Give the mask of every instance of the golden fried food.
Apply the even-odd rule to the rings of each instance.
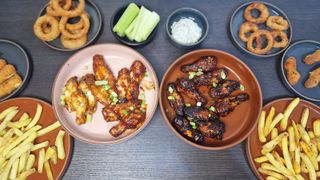
[[[85,0],[79,0],[79,2],[76,8],[70,9],[72,10],[67,10],[63,9],[59,3],[59,0],[52,0],[51,3],[52,1],[52,6],[55,11],[60,15],[58,16],[73,17],[79,16],[84,10],[85,8]]]
[[[276,30],[272,31],[271,33],[274,39],[274,42],[273,47],[276,48],[281,48],[286,47],[289,41],[286,33],[282,31]]]
[[[96,112],[97,105],[97,101],[95,97],[96,96],[93,96],[91,89],[89,84],[92,83],[90,76],[92,76],[92,74],[87,74],[80,79],[79,84],[79,88],[86,96],[88,100],[88,108],[87,110],[88,114],[92,114],[91,115]]]
[[[106,80],[113,91],[115,84],[115,80],[114,76],[112,72],[105,62],[103,56],[101,55],[95,55],[93,58],[93,70],[95,74],[96,80]]]
[[[76,39],[85,36],[86,36],[89,30],[90,26],[90,22],[88,16],[86,12],[83,12],[80,16],[84,23],[84,27],[81,29],[76,30],[78,31],[69,31],[66,29],[66,25],[69,19],[69,17],[66,17],[64,16],[60,19],[59,24],[59,29],[63,36],[67,37],[65,38]]]
[[[0,68],[0,83],[2,83],[11,77],[15,74],[16,74],[16,70],[14,66],[10,64],[5,65],[1,70]]]
[[[272,29],[277,30],[283,31],[288,29],[289,28],[289,24],[287,20],[286,20],[281,16],[270,16],[267,21],[266,24],[266,25]]]
[[[296,61],[295,57],[292,57],[292,56],[288,58],[285,62],[284,67],[286,71],[287,77],[288,80],[291,85],[296,85],[300,78],[300,74],[297,70]]]
[[[116,88],[118,93],[118,97],[120,102],[124,102],[132,99],[131,92],[129,90],[130,85],[131,81],[130,76],[130,70],[126,68],[122,68],[118,73],[118,77],[116,81]]]
[[[141,61],[135,60],[137,61],[134,61],[130,68],[130,75],[131,81],[129,90],[133,98],[137,99],[139,95],[139,87],[141,82],[145,75],[146,69],[146,68]]]
[[[250,37],[246,34],[251,33],[252,33],[258,30],[259,29],[258,25],[250,22],[246,22],[242,24],[241,24],[239,32],[239,36],[242,41],[246,42],[248,41],[248,37]]]
[[[265,54],[269,52],[272,48],[274,43],[273,37],[271,33],[272,32],[270,32],[266,30],[258,30],[251,34],[252,35],[248,38],[247,45],[247,49],[251,52],[255,53],[256,54]],[[258,46],[254,47],[254,42],[258,40],[258,38],[261,38],[261,36],[264,36],[267,42],[267,45],[265,47],[261,47],[259,48]]]
[[[64,99],[66,109],[70,112],[74,111],[75,110],[72,105],[72,99],[71,95],[76,92],[78,87],[77,82],[77,78],[75,77],[73,77],[69,79],[65,85],[64,89],[63,90],[63,101]]]
[[[48,15],[44,15],[44,16],[39,17],[36,21],[33,27],[34,32],[36,36],[40,39],[44,41],[51,41],[55,39],[60,35],[59,24],[58,20],[57,19],[53,17]],[[45,33],[43,29],[44,25],[45,27],[47,25],[51,27],[51,31],[49,33]]]
[[[20,86],[22,82],[21,78],[18,74],[14,74],[14,75],[2,83],[0,85],[0,97],[2,97],[9,94],[19,87]]]
[[[262,3],[258,3],[256,2],[247,6],[244,13],[244,17],[247,21],[258,24],[263,23],[267,20],[269,16],[269,12],[267,6]],[[258,17],[254,17],[252,16],[252,12],[254,10],[256,10],[260,13]]]
[[[305,85],[306,88],[313,88],[319,85],[320,79],[320,67],[318,67],[318,68],[314,70],[311,73],[310,71],[309,77],[306,81],[304,85]]]
[[[62,35],[61,36],[61,44],[66,48],[70,49],[74,49],[79,48],[85,45],[87,41],[87,35],[85,35],[79,38],[73,39],[67,38],[66,36]]]
[[[4,59],[0,59],[0,70],[7,64],[5,60]]]
[[[72,0],[59,0],[59,3],[62,8],[63,6],[63,9],[68,10],[71,8],[72,4]],[[56,12],[54,8],[53,9],[52,4],[50,1],[46,9],[47,14],[51,16],[60,16],[60,14]]]
[[[320,48],[318,51],[317,49],[314,53],[307,55],[304,59],[304,63],[307,64],[313,64],[319,62],[320,62]]]
[[[70,31],[82,29],[84,26],[84,21],[85,20],[81,19],[79,21],[73,24],[67,23],[65,25],[66,30],[69,30]]]

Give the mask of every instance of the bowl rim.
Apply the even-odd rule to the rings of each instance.
[[[253,131],[252,131],[248,137],[245,143],[245,152],[246,158],[249,163],[250,168],[251,170],[257,178],[262,179],[261,175],[258,173],[256,168],[255,165],[250,148],[250,143],[251,139],[250,136]],[[271,105],[280,101],[285,101],[289,100],[289,101],[294,99],[294,97],[283,97],[285,98],[281,98],[270,101],[264,105],[262,109],[266,108],[267,106],[271,106]],[[311,105],[309,106],[318,107],[315,109],[319,109],[319,107],[317,105],[309,101],[302,99],[299,100],[302,101],[305,103]]]
[[[156,95],[155,108],[151,111],[149,119],[146,119],[140,127],[130,134],[122,138],[114,140],[108,141],[102,141],[79,137],[72,129],[64,125],[64,121],[60,119],[56,108],[54,104],[52,104],[53,109],[55,115],[57,119],[62,125],[67,132],[73,137],[78,140],[84,143],[91,144],[117,144],[125,142],[139,134],[140,132],[144,130],[153,118],[158,106],[159,98],[158,99],[159,89],[159,82],[156,74],[150,62],[140,53],[134,49],[127,46],[121,44],[111,43],[102,43],[98,44],[92,45],[81,50],[75,53],[66,60],[60,67],[54,79],[53,84],[51,90],[51,96],[52,102],[54,99],[54,91],[56,84],[57,79],[61,72],[63,67],[65,67],[69,62],[73,60],[74,56],[89,48],[95,48],[101,46],[116,46],[120,48],[123,48],[135,53],[139,54],[143,59],[142,61],[150,66],[152,71],[148,73],[152,73],[155,78],[155,89]]]
[[[159,25],[161,20],[159,22],[153,30],[147,39],[141,42],[132,41],[128,39],[130,41],[125,40],[121,37],[119,36],[113,31],[114,23],[113,24],[115,16],[122,10],[124,10],[132,3],[129,3],[127,4],[122,6],[117,9],[116,10],[113,14],[110,19],[110,30],[113,35],[120,43],[133,47],[142,47],[150,43],[156,35],[158,30]],[[144,6],[145,7],[150,10],[152,10],[147,6],[135,3],[138,7]],[[133,3],[135,2],[131,2]]]
[[[55,50],[65,52],[69,52],[78,50],[83,48],[86,47],[91,44],[96,40],[99,35],[101,31],[103,22],[102,15],[99,8],[98,7],[92,0],[85,0],[85,2],[87,2],[94,8],[98,15],[98,29],[96,33],[94,34],[93,38],[89,40],[82,46],[77,48],[71,49],[66,48],[62,48],[52,45],[46,41],[40,40],[49,47]],[[43,6],[43,7],[40,11],[38,15],[38,17],[42,16],[42,15],[46,10],[46,9],[49,4],[48,2],[47,4]]]
[[[62,179],[64,176],[66,172],[70,165],[73,154],[74,144],[74,140],[72,136],[68,133],[67,135],[67,139],[68,137],[70,143],[69,147],[69,151],[68,156],[65,160],[65,164],[62,169],[58,175],[55,179]],[[30,100],[39,102],[46,105],[50,107],[50,108],[53,112],[54,116],[55,115],[53,107],[53,105],[46,101],[35,97],[17,97],[9,99],[8,99],[4,101],[0,102],[0,104],[3,104],[9,101],[22,100]],[[63,129],[65,130],[64,126]],[[58,122],[58,119],[57,120]]]
[[[241,4],[237,7],[232,14],[232,15],[229,22],[229,30],[231,37],[232,40],[240,50],[252,56],[258,57],[261,58],[268,58],[276,56],[280,54],[286,50],[289,46],[292,40],[293,34],[293,29],[292,24],[289,18],[286,13],[277,6],[273,4],[263,1],[252,1]],[[288,22],[289,24],[289,29],[288,29],[290,34],[288,40],[288,44],[283,48],[279,51],[275,53],[271,54],[264,55],[256,54],[252,52],[251,52],[242,46],[241,45],[236,39],[233,33],[233,23],[235,15],[237,14],[240,9],[253,3],[262,3],[275,9],[281,13]]]
[[[206,38],[209,32],[209,23],[207,18],[200,10],[190,7],[182,7],[173,11],[168,17],[166,21],[166,32],[169,38],[175,43],[180,46],[185,47],[192,47],[201,44]],[[191,12],[196,13],[205,21],[206,28],[201,30],[205,30],[205,32],[202,36],[197,42],[191,44],[185,45],[187,44],[182,44],[178,42],[172,37],[169,25],[169,21],[173,18],[172,17],[181,11],[187,11]]]
[[[318,44],[320,47],[320,42],[313,40],[300,40],[290,45],[283,54],[281,59],[281,63],[280,65],[282,78],[284,81],[287,88],[297,95],[304,99],[316,102],[320,102],[320,98],[314,98],[304,95],[294,88],[288,81],[286,77],[285,71],[284,69],[284,65],[285,57],[288,51],[293,47],[297,45],[305,43],[309,43]]]
[[[245,140],[252,132],[255,128],[258,122],[258,119],[260,115],[262,108],[263,103],[261,87],[256,77],[250,68],[243,62],[240,59],[233,55],[225,51],[216,49],[199,49],[187,53],[179,57],[174,61],[171,64],[167,69],[167,70],[163,76],[160,86],[159,94],[159,98],[161,113],[163,117],[163,119],[174,134],[188,144],[203,150],[223,150],[231,148],[239,144]],[[259,114],[257,118],[253,124],[243,136],[237,140],[229,144],[223,146],[219,146],[215,147],[198,144],[187,139],[175,130],[175,129],[169,121],[169,120],[166,115],[165,110],[162,103],[163,99],[162,94],[165,88],[164,87],[164,81],[166,77],[167,77],[170,70],[178,63],[188,56],[189,56],[195,53],[203,52],[207,52],[209,51],[213,53],[220,53],[231,57],[236,61],[246,68],[251,76],[252,76],[259,90],[258,92],[259,94],[260,105],[258,110]]]
[[[22,82],[20,86],[11,93],[8,95],[1,98],[0,97],[0,102],[2,102],[13,97],[17,95],[26,87],[31,76],[31,62],[29,58],[27,53],[22,46],[15,42],[7,39],[0,39],[0,42],[8,43],[18,48],[23,54],[25,58],[24,59],[26,62],[26,75],[24,77]],[[7,61],[6,58],[5,60]]]

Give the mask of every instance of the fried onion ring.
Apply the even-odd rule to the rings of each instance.
[[[245,8],[244,17],[245,19],[250,22],[260,24],[260,23],[264,23],[268,19],[269,15],[269,12],[267,6],[266,6],[262,3],[253,3],[249,5],[248,5],[246,9]],[[260,13],[259,17],[253,17],[251,13],[254,10],[258,10]]]
[[[289,28],[289,24],[288,21],[283,18],[284,17],[278,16],[270,16],[267,21],[266,23],[268,27],[269,27],[275,30],[281,30],[279,31],[287,30]]]
[[[242,24],[241,24],[239,32],[239,36],[242,41],[247,42],[248,40],[249,35],[248,37],[247,34],[248,33],[252,33],[258,30],[259,29],[258,25],[250,22],[246,22]]]
[[[69,18],[67,17],[62,17],[59,23],[59,28],[62,34],[66,37],[72,39],[76,39],[81,37],[87,34],[89,30],[90,26],[90,23],[89,18],[86,12],[85,12],[81,14],[80,17],[84,22],[84,27],[78,31],[71,31],[71,32],[66,29],[66,24]],[[75,32],[77,33],[74,33]]]
[[[61,42],[64,47],[70,49],[74,49],[79,48],[85,45],[87,41],[87,35],[85,35],[79,38],[75,39],[70,39],[66,37],[63,35],[61,35]]]
[[[36,21],[33,27],[34,32],[36,36],[40,39],[44,41],[51,41],[55,39],[60,35],[59,24],[58,20],[51,16],[46,15],[39,17]],[[43,24],[49,25],[51,30],[49,32],[48,31],[43,29]],[[47,32],[49,33],[45,33]]]
[[[63,9],[68,10],[72,7],[72,0],[59,0],[59,4]],[[46,8],[46,12],[48,15],[55,16],[61,16],[61,14],[57,13],[53,7],[50,1],[48,5]]]
[[[84,26],[84,21],[85,20],[81,19],[79,21],[73,24],[69,23],[66,23],[65,28],[70,31],[78,30],[83,28]]]
[[[274,42],[273,47],[276,48],[281,48],[286,47],[289,41],[288,40],[287,34],[286,33],[282,31],[275,30],[271,32],[272,35],[274,39]],[[279,39],[280,39],[280,41],[276,40]]]
[[[76,8],[75,9],[67,10],[63,9],[59,4],[59,0],[52,0],[52,6],[55,11],[62,16],[68,17],[71,18],[69,17],[74,17],[78,16],[84,11],[85,7],[85,0],[79,0],[79,2]]]
[[[272,48],[274,43],[273,37],[271,33],[272,32],[270,32],[266,30],[258,30],[251,34],[252,35],[248,38],[247,45],[247,49],[251,52],[255,53],[256,54],[265,54],[269,52]],[[264,47],[258,47],[258,44],[255,48],[254,45],[254,41],[259,41],[258,37],[259,38],[263,37],[261,36],[264,36],[267,42],[267,45]]]

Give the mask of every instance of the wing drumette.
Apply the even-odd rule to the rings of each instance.
[[[104,107],[102,111],[104,118],[107,122],[117,121],[120,120],[130,113],[132,111],[135,109],[139,109],[141,106],[142,101],[140,100],[130,100],[132,101],[127,101],[123,103],[115,104],[117,105],[112,105]]]
[[[193,81],[190,80],[185,78],[179,78],[176,82],[176,86],[177,90],[179,93],[187,95],[190,98],[198,102],[200,102],[204,104],[206,103],[206,99],[203,97],[202,96],[197,89]]]
[[[79,88],[86,96],[88,100],[88,108],[87,113],[91,115],[96,111],[97,101],[95,97],[92,93],[89,83],[90,83],[91,83],[91,77],[89,77],[94,75],[90,74],[87,74],[80,79],[79,84]],[[87,81],[89,82],[88,84]]]
[[[176,87],[174,83],[170,83],[168,86],[168,100],[170,105],[176,113],[178,115],[183,116],[184,114],[185,103],[183,98],[176,89]]]
[[[204,123],[199,123],[197,129],[205,136],[211,138],[215,138],[219,140],[222,140],[222,137],[225,131],[225,124],[221,121],[215,118],[210,118],[210,121],[208,121]]]
[[[184,65],[180,68],[181,71],[186,73],[191,72],[195,72],[199,71],[206,72],[212,71],[216,68],[217,62],[217,58],[214,56],[203,56],[198,60],[193,63]]]
[[[214,108],[215,113],[216,113],[220,116],[225,116],[227,115],[234,110],[235,107],[243,102],[247,101],[249,99],[249,95],[246,93],[243,93],[233,96],[222,99],[218,99],[220,100],[214,102],[212,105]]]
[[[234,91],[239,89],[240,87],[240,83],[236,81],[232,80],[223,80],[217,84],[217,87],[214,87],[210,88],[209,95],[214,98],[223,98],[228,96]]]
[[[182,135],[191,140],[198,143],[202,143],[204,140],[204,136],[197,130],[190,125],[190,121],[185,118],[181,116],[176,116],[172,122],[172,124],[177,131]]]
[[[118,94],[120,103],[125,101],[130,100],[132,99],[131,92],[129,90],[131,81],[130,74],[130,70],[126,68],[122,68],[118,73],[118,77],[116,83],[116,87]]]
[[[208,86],[214,86],[218,84],[221,81],[226,78],[228,74],[228,70],[224,68],[220,68],[222,69],[217,69],[211,72],[206,73],[198,76],[196,76],[193,78],[193,82],[197,85]]]
[[[146,72],[146,68],[141,61],[135,60],[137,61],[134,61],[130,68],[130,77],[131,79],[130,86],[129,90],[132,97],[133,98],[137,99],[139,95],[139,87],[141,82],[144,77]]]

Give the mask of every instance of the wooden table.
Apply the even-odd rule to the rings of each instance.
[[[106,145],[93,145],[85,144],[75,140],[72,161],[63,179],[190,179],[255,179],[246,160],[244,148],[244,143],[228,150],[216,152],[197,149],[185,143],[176,137],[168,128],[164,121],[158,108],[150,124],[136,137],[124,143],[110,146]],[[241,53],[232,43],[228,33],[228,25],[230,17],[234,9],[245,1],[233,0],[216,1],[210,0],[144,0],[136,1],[152,8],[158,12],[162,19],[156,38],[146,47],[137,49],[141,53],[150,61],[157,73],[160,81],[168,66],[178,57],[187,52],[176,48],[170,44],[166,38],[165,29],[165,22],[168,15],[177,8],[184,7],[193,7],[202,11],[208,18],[210,26],[210,31],[206,40],[200,48],[213,48],[223,50],[233,54],[242,60],[250,67],[257,77],[261,85],[265,102],[282,97],[293,96],[280,81],[277,71],[279,67],[281,56],[265,59],[258,59]],[[0,0],[0,38],[13,40],[24,46],[32,59],[33,67],[33,73],[30,83],[20,96],[33,96],[51,102],[51,89],[53,80],[59,68],[74,52],[61,52],[50,49],[33,35],[33,24],[40,10],[48,2],[43,0]],[[293,26],[293,42],[304,39],[309,39],[320,41],[320,19],[320,0],[297,1],[281,0],[283,1],[270,0],[269,2],[279,6],[289,17]],[[94,0],[101,10],[103,15],[104,24],[102,32],[96,43],[104,43],[117,42],[111,33],[109,24],[110,18],[117,8],[131,2],[127,0]]]

